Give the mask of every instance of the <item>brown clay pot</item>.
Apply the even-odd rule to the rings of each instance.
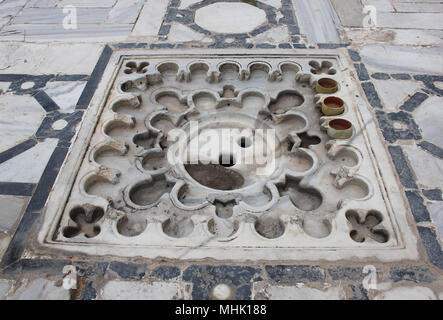
[[[316,91],[319,93],[324,93],[328,94],[335,93],[338,89],[338,83],[334,79],[328,78],[321,78],[317,81],[316,86]]]

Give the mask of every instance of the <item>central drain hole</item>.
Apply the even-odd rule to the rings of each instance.
[[[247,148],[251,146],[252,142],[250,138],[246,137],[241,137],[238,142],[239,146],[243,148]]]
[[[220,190],[233,190],[241,188],[244,184],[244,180],[243,176],[239,173],[235,171],[228,169],[221,165],[215,164],[203,164],[191,164],[185,165],[185,168],[191,177],[198,182],[203,185],[210,188]]]
[[[232,154],[228,155],[224,154],[221,154],[219,157],[219,164],[223,166],[224,167],[231,167],[235,165],[235,160]]]

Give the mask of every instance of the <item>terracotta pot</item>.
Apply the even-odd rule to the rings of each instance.
[[[334,79],[328,78],[322,78],[318,80],[316,84],[316,91],[319,93],[327,93],[325,94],[335,93],[338,89],[338,84]]]
[[[329,136],[334,139],[347,139],[351,137],[353,132],[353,127],[352,123],[347,120],[343,119],[334,119],[329,121],[327,125],[325,127]]]
[[[343,100],[339,98],[334,96],[330,96],[330,97],[325,98],[321,103],[322,108],[321,109],[323,114],[328,116],[332,116],[341,114],[344,112],[344,108],[345,104]]]

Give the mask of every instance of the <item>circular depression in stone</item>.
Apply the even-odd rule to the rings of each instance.
[[[215,3],[197,10],[195,14],[195,23],[201,27],[210,31],[218,33],[246,33],[251,31],[262,24],[266,22],[266,15],[264,11],[254,6],[243,3]]]
[[[341,99],[337,97],[333,96],[329,97],[328,96],[325,100],[324,98],[324,104],[329,107],[332,108],[339,108],[343,107],[344,103],[345,102]]]
[[[318,80],[318,84],[322,87],[329,89],[331,89],[337,86],[339,84],[336,81],[330,78],[322,78]]]
[[[221,165],[217,164],[207,164],[200,163],[196,164],[189,164],[185,165],[185,169],[194,180],[201,184],[212,189],[221,190],[232,190],[239,189],[244,186],[245,180],[241,174],[235,171],[230,170]]]
[[[177,156],[178,168],[191,183],[197,183],[210,189],[230,191],[248,187],[258,182],[264,183],[277,169],[278,152],[280,143],[275,135],[275,131],[255,118],[244,114],[225,112],[221,112],[200,118],[197,125],[182,127],[185,136],[180,142],[174,146],[175,150],[172,154]]]
[[[337,130],[346,130],[352,127],[352,123],[344,119],[334,119],[329,122],[329,126],[334,129]]]

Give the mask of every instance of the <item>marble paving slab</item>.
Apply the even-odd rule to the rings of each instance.
[[[413,29],[428,29],[439,30],[443,29],[443,13],[391,13],[381,12],[377,14],[377,27],[386,28],[384,27],[390,28]]]
[[[329,0],[319,0],[315,1],[303,0],[293,0],[292,3],[295,9],[295,12],[302,34],[306,34],[309,42],[314,43],[340,43],[341,41],[337,29],[339,22],[338,18]]]
[[[57,81],[53,82],[49,82],[44,90],[53,101],[63,110],[73,110],[86,84],[86,81]]]
[[[62,24],[64,19],[69,14],[63,12],[63,8],[29,8],[21,11],[11,22],[13,24]],[[77,16],[77,20],[78,24],[95,23],[101,23],[105,21],[107,16],[109,12],[109,9],[87,8],[79,8],[76,10]],[[53,26],[56,28],[59,26]]]
[[[442,50],[439,48],[420,48],[393,46],[371,45],[363,47],[363,48],[360,54],[365,62],[367,68],[376,72],[402,72],[426,74],[443,74],[443,61]]]
[[[144,0],[127,0],[123,1],[121,0],[110,10],[108,18],[106,21],[107,24],[113,23],[122,24],[131,24],[135,22],[144,3]]]
[[[23,210],[25,205],[27,204],[28,198],[26,197],[21,197],[5,195],[0,195],[0,231],[4,232],[9,233],[15,225]]]
[[[80,42],[106,43],[111,42],[122,42],[126,40],[131,31],[133,24],[112,24],[108,25],[98,24],[85,24],[79,25],[78,29],[71,29],[67,30],[63,29],[61,25],[49,24],[18,24],[5,26],[0,33],[0,41],[3,37],[3,32],[17,32],[16,37],[22,34],[26,41],[35,42],[46,42],[50,41],[69,42],[75,41]]]
[[[62,7],[70,5],[72,6],[79,7],[100,7],[104,8],[104,7],[108,8],[113,6],[117,0],[102,0],[98,1],[84,0],[61,0],[58,5],[58,7]]]
[[[57,144],[58,140],[56,139],[47,139],[43,142],[39,143],[32,148],[22,153],[7,161],[0,164],[0,181],[5,182],[37,183],[38,183],[43,172]]]
[[[2,116],[0,120],[0,135],[3,139],[0,139],[0,152],[4,151],[29,138],[36,131],[45,115],[45,111],[44,110],[33,97],[25,96],[2,95],[0,98],[0,112]]]
[[[168,6],[168,1],[147,1],[144,5],[140,13],[131,35],[134,36],[142,36],[153,37],[157,36],[159,29],[161,25]]]
[[[92,71],[102,50],[103,45],[94,43],[80,44],[54,43],[45,44],[35,43],[9,42],[7,46],[0,46],[0,55],[3,57],[0,60],[0,68],[3,73],[34,74],[56,74],[60,73],[69,74],[90,74]]]
[[[373,82],[375,86],[385,108],[390,111],[396,111],[400,103],[404,101],[407,97],[412,95],[419,87],[420,89],[420,84],[414,81],[394,80],[374,80]]]

